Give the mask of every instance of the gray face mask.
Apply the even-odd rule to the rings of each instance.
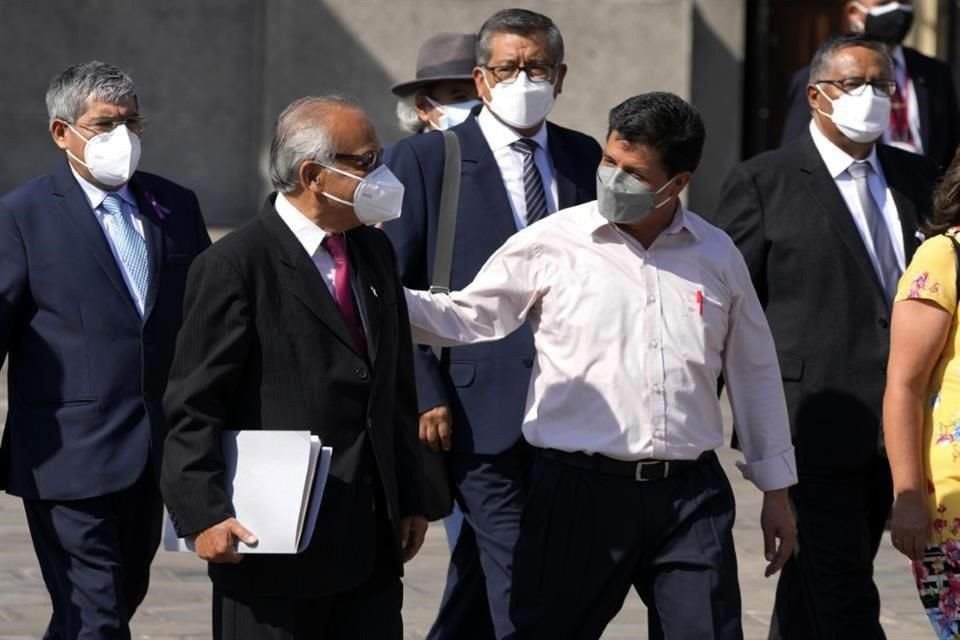
[[[671,179],[655,192],[634,177],[618,168],[600,165],[597,172],[597,204],[599,213],[613,223],[635,223],[646,217],[654,210],[668,203],[672,198],[655,205],[655,196],[665,189],[677,176]]]

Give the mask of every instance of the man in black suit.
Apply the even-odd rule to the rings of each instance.
[[[913,16],[911,0],[896,2],[889,0],[849,0],[844,3],[844,16],[849,30],[887,44],[894,66],[894,78],[898,86],[892,102],[890,125],[881,142],[926,155],[942,173],[949,164],[960,141],[960,109],[949,65],[901,44],[911,25]],[[786,144],[804,133],[811,117],[807,96],[807,86],[810,69],[806,67],[795,72],[791,79],[787,97],[787,112],[781,144]]]
[[[415,358],[421,439],[435,450],[449,452],[447,459],[457,501],[466,519],[452,554],[446,587],[438,617],[428,637],[433,640],[473,637],[508,637],[514,630],[509,614],[514,546],[518,537],[531,453],[520,432],[535,353],[531,329],[526,326],[499,342],[450,348],[438,359],[428,347],[419,347]],[[601,155],[598,143],[587,135],[551,124],[546,119],[562,88],[566,70],[562,34],[549,17],[522,9],[504,9],[491,16],[479,30],[474,78],[483,106],[453,129],[461,148],[460,185],[450,284],[454,291],[471,282],[487,259],[513,234],[549,213],[596,199],[596,171]],[[443,137],[435,132],[403,139],[390,149],[386,161],[406,187],[403,217],[383,227],[397,249],[403,283],[411,289],[429,289],[434,266],[445,155]]]
[[[195,264],[188,277],[184,322],[164,403],[171,427],[166,443],[161,487],[179,536],[195,536],[197,554],[208,562],[214,587],[214,637],[231,639],[402,638],[402,564],[417,554],[427,527],[420,504],[421,470],[418,449],[411,338],[393,248],[380,230],[366,226],[400,214],[403,187],[380,161],[381,151],[374,127],[359,107],[337,98],[305,98],[292,103],[279,117],[270,155],[270,177],[277,192],[269,197],[259,218],[220,241]],[[235,538],[253,542],[256,536],[236,520],[224,486],[220,434],[223,429],[310,430],[333,448],[332,464],[312,542],[303,554],[237,556]]]
[[[156,481],[166,427],[160,404],[179,326],[187,269],[195,256],[210,244],[195,194],[159,176],[137,171],[144,122],[134,82],[120,69],[96,60],[68,67],[51,81],[46,98],[52,140],[66,155],[53,172],[28,182],[0,198],[0,362],[9,355],[8,379],[9,405],[0,453],[0,488],[22,499],[32,541],[54,609],[44,638],[130,638],[129,621],[147,593],[150,565],[159,543],[162,505]]]
[[[880,415],[888,349],[890,308],[898,277],[919,243],[917,229],[929,206],[935,171],[926,158],[876,143],[886,125],[894,72],[884,46],[856,34],[833,38],[820,47],[811,65],[806,98],[815,118],[805,133],[782,149],[762,154],[732,169],[712,221],[729,233],[743,253],[774,336],[785,389],[798,464],[799,483],[790,489],[799,527],[798,549],[782,570],[778,590],[771,635],[786,638],[882,638],[878,593],[872,577],[872,567],[893,497],[888,463],[882,452]]]

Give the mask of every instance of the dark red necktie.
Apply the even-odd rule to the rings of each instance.
[[[890,127],[889,132],[891,140],[895,142],[913,143],[909,123],[907,97],[900,87],[899,81],[891,98]],[[905,73],[902,77],[906,78]]]
[[[356,345],[362,353],[366,353],[367,347],[365,334],[352,293],[349,262],[347,256],[345,235],[328,235],[322,242],[323,247],[328,251],[333,258],[336,266],[334,279],[335,299],[342,315],[354,339]]]

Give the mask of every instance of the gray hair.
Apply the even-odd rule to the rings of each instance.
[[[52,79],[46,94],[46,104],[50,122],[60,119],[73,124],[87,110],[86,101],[90,99],[116,104],[129,97],[137,101],[136,88],[131,78],[115,66],[99,61],[92,61],[70,66]]]
[[[826,78],[825,76],[828,72],[834,57],[839,51],[853,47],[864,47],[880,53],[892,67],[892,60],[885,45],[869,38],[861,33],[847,33],[830,37],[821,44],[814,55],[810,67],[809,84],[815,84],[816,82],[835,78]]]
[[[332,95],[317,97],[306,97],[298,99],[285,108],[278,118],[274,136],[271,144],[269,162],[269,175],[273,188],[282,193],[290,193],[299,186],[299,172],[301,164],[306,161],[330,164],[334,159],[336,150],[326,126],[327,117],[336,109],[346,107],[362,111],[354,102],[342,96]]]
[[[411,133],[422,133],[426,128],[426,124],[420,119],[416,109],[416,99],[422,93],[418,92],[410,95],[400,97],[397,102],[396,109],[396,113],[398,121],[398,125],[401,130]]]
[[[549,17],[524,9],[512,8],[498,11],[485,21],[479,32],[476,48],[476,61],[478,66],[485,66],[489,61],[492,53],[491,40],[493,35],[497,33],[507,33],[524,36],[539,34],[545,35],[548,41],[549,50],[554,64],[559,64],[563,62],[564,52],[564,45],[562,36],[559,30]]]

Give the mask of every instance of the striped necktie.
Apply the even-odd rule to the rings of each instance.
[[[536,165],[534,155],[539,146],[535,140],[528,138],[520,138],[509,146],[523,155],[523,179],[525,195],[526,211],[525,219],[528,226],[546,216],[548,213],[544,187],[540,173]]]
[[[146,300],[149,278],[149,261],[145,238],[139,234],[128,217],[123,215],[122,206],[123,202],[119,195],[112,193],[107,195],[99,207],[105,214],[104,220],[118,255],[136,291],[136,296],[142,301]]]

